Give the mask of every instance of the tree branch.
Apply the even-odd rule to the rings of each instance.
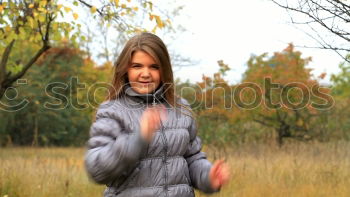
[[[79,2],[88,7],[91,8],[94,6],[82,0],[78,0]],[[95,10],[99,13],[100,16],[104,16],[104,14],[98,9]]]
[[[18,79],[22,77],[26,72],[36,61],[42,54],[50,48],[50,46],[46,45],[44,45],[35,55],[35,56],[31,58],[31,59],[24,67],[20,72],[15,75],[8,78],[8,80],[6,80],[4,86],[5,88],[8,87]]]
[[[4,87],[8,87],[18,79],[24,76],[24,75],[27,71],[37,60],[42,54],[50,48],[49,43],[49,39],[51,22],[55,19],[55,17],[49,14],[47,15],[48,23],[47,21],[45,36],[41,31],[41,35],[45,37],[42,38],[43,42],[43,45],[41,49],[34,55],[24,67],[21,71],[13,76],[9,77],[5,82]]]
[[[350,63],[350,61],[345,55],[341,53],[345,52],[349,52],[350,48],[345,47],[344,40],[346,43],[350,43],[350,33],[347,27],[350,22],[350,4],[344,1],[338,0],[299,0],[294,4],[288,4],[288,0],[284,1],[284,3],[279,0],[271,0],[271,2],[284,9],[289,13],[292,24],[299,25],[306,25],[317,35],[315,36],[307,34],[309,36],[320,44],[320,48],[325,49],[329,49],[334,51],[346,61]],[[325,29],[328,33],[333,35],[339,38],[339,42],[335,43],[334,40],[324,40],[328,37],[324,36],[320,36],[319,29],[312,28],[316,24]],[[292,16],[292,13],[298,13],[305,16],[311,20],[304,22],[298,22],[294,20],[294,16]]]
[[[10,53],[15,42],[15,40],[12,40],[7,46],[4,51],[2,57],[0,65],[0,86],[6,78],[7,73],[6,68],[6,67]]]
[[[131,26],[129,25],[117,15],[116,14],[121,10],[117,10],[116,11],[115,6],[112,6],[114,15],[113,13],[112,17],[108,12],[104,12],[104,8],[109,6],[108,5],[107,3],[107,5],[103,5],[102,9],[100,9],[96,8],[96,12],[101,16],[99,17],[103,17],[107,16],[108,20],[110,19],[117,23],[118,24],[119,24],[122,31],[125,31],[131,28]],[[77,0],[81,3],[87,7],[91,9],[94,6],[90,4],[83,0]]]

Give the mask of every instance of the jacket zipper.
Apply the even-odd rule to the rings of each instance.
[[[165,182],[164,189],[166,193],[166,196],[168,196],[168,178],[167,161],[167,148],[168,150],[167,144],[167,140],[164,132],[163,125],[160,126],[162,127],[161,130],[162,136],[164,148],[163,149],[164,154],[163,157],[163,162],[165,170],[164,174]]]
[[[161,133],[163,144],[163,151],[164,153],[162,161],[164,165],[165,171],[164,175],[165,181],[164,189],[165,191],[166,197],[168,197],[168,176],[167,163],[167,150],[168,152],[167,141],[166,136],[163,127],[164,129],[164,127],[161,120],[160,122],[161,126]],[[155,98],[156,97],[153,97],[153,101],[152,105],[154,106],[156,105]]]

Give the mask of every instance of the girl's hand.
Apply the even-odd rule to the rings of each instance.
[[[218,160],[215,162],[210,170],[209,175],[210,182],[213,189],[215,189],[215,190],[219,188],[223,185],[227,183],[228,183],[230,175],[230,170],[228,165],[221,159],[222,160]]]
[[[146,109],[143,113],[141,117],[140,124],[141,131],[141,135],[146,141],[150,142],[152,139],[154,135],[154,133],[160,126],[161,121],[164,121],[166,118],[166,110],[164,106],[162,105],[158,105],[160,106],[151,107]]]

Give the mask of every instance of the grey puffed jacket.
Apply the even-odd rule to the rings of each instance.
[[[193,187],[198,189],[206,193],[211,193],[219,191],[211,188],[209,180],[209,171],[211,167],[211,163],[206,159],[205,153],[201,152],[201,140],[196,134],[196,125],[190,113],[184,108],[173,108],[166,104],[163,94],[163,88],[159,88],[154,94],[140,95],[134,91],[128,86],[120,98],[102,103],[97,111],[96,118],[90,129],[90,138],[87,143],[87,152],[85,156],[85,163],[86,169],[89,175],[95,182],[108,185],[103,196],[108,197],[194,197],[194,192]],[[155,133],[154,137],[150,143],[146,142],[140,135],[140,130],[139,121],[144,110],[152,104],[161,103],[167,106],[167,119],[163,121],[160,128]],[[183,99],[179,99],[178,103],[188,106],[188,103]]]

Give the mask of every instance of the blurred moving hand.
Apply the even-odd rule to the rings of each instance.
[[[230,170],[229,166],[225,163],[223,159],[220,159],[215,162],[210,170],[209,175],[210,182],[213,189],[217,189],[221,187],[223,185],[228,183],[229,182],[230,174]]]
[[[159,106],[150,107],[145,110],[142,115],[140,121],[141,135],[146,141],[150,142],[153,138],[155,131],[160,128],[161,121],[165,121],[167,117],[166,108],[162,105],[157,105]]]

